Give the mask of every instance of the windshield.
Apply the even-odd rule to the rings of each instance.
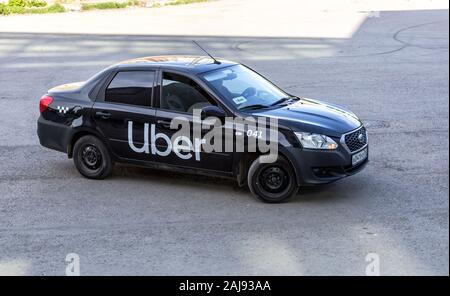
[[[255,72],[241,65],[237,65],[209,72],[202,75],[203,79],[224,98],[238,109],[255,108],[263,108],[271,106],[280,102],[289,96],[270,82]]]

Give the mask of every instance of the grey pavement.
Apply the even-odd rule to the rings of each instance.
[[[377,253],[380,257],[382,275],[449,275],[449,93],[448,10],[381,11],[379,17],[364,18],[353,34],[345,38],[308,37],[216,36],[77,34],[0,31],[0,218],[0,274],[64,275],[66,254],[74,252],[81,257],[81,275],[365,275],[367,253]],[[218,56],[247,64],[292,93],[344,105],[359,115],[369,128],[371,164],[361,173],[330,185],[314,188],[304,188],[288,203],[276,205],[265,204],[254,199],[246,188],[240,188],[232,181],[123,166],[116,167],[112,177],[102,181],[87,180],[78,174],[71,161],[63,154],[40,147],[36,134],[39,98],[48,88],[62,83],[83,80],[114,62],[139,56],[169,54],[200,54],[190,41],[193,37]]]

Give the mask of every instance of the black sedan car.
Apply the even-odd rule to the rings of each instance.
[[[366,129],[356,115],[347,109],[331,104],[291,95],[279,88],[256,72],[241,64],[225,60],[219,60],[198,56],[156,56],[128,60],[107,68],[86,81],[66,84],[50,89],[40,100],[40,114],[37,131],[41,145],[65,153],[72,158],[78,171],[87,178],[100,179],[107,177],[111,172],[115,162],[127,163],[162,169],[177,170],[182,172],[212,175],[236,179],[241,186],[248,185],[252,193],[266,202],[280,202],[294,195],[301,186],[329,183],[360,171],[368,163],[368,139]],[[275,149],[265,150],[250,144],[257,140]],[[247,124],[253,117],[258,124]],[[275,157],[266,157],[274,151]],[[174,123],[180,118],[185,122]],[[215,133],[209,138],[213,128]]]

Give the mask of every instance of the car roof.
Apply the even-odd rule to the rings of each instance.
[[[215,59],[220,63],[215,63],[213,59],[207,56],[198,56],[176,55],[168,55],[164,56],[153,56],[137,58],[124,61],[114,65],[119,68],[127,68],[154,67],[158,67],[162,69],[169,69],[192,74],[197,74],[214,70],[238,64],[238,63],[222,59]]]

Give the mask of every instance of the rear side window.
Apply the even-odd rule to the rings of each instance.
[[[105,101],[108,102],[119,103],[138,106],[150,106],[151,104],[152,93],[155,77],[155,71],[123,71],[117,73],[107,88],[105,94]]]

